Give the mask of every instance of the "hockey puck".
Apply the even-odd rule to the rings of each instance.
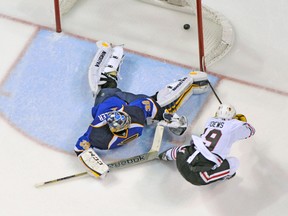
[[[188,24],[184,24],[183,28],[186,30],[190,29],[190,25]]]

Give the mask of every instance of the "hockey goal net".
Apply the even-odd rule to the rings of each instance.
[[[171,10],[179,11],[183,13],[190,14],[197,17],[198,42],[199,50],[199,58],[200,70],[205,71],[207,66],[209,66],[216,62],[222,58],[228,53],[231,48],[233,44],[234,38],[234,34],[232,26],[228,20],[228,19],[218,12],[207,6],[202,4],[202,0],[140,0],[140,1]],[[54,4],[56,21],[56,31],[61,33],[61,15],[68,13],[78,0],[54,0]]]

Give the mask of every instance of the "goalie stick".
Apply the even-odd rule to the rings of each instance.
[[[109,166],[110,170],[127,167],[138,164],[150,161],[156,159],[158,156],[159,151],[161,144],[164,130],[164,126],[157,125],[154,136],[153,142],[151,147],[149,151],[146,153],[117,161],[116,162],[108,163],[107,165]],[[87,172],[83,172],[76,174],[56,179],[48,181],[35,184],[35,187],[38,188],[42,186],[50,184],[55,183],[73,178],[82,176],[88,174]]]

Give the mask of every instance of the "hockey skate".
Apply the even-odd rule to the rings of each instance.
[[[177,147],[173,147],[166,150],[158,155],[158,159],[160,160],[167,161],[172,161],[176,160],[176,156],[178,151],[180,150],[181,152],[182,147],[185,147],[183,146],[179,146]]]
[[[233,175],[229,175],[223,178],[223,181],[228,180],[229,180],[234,177],[236,176],[236,171]]]
[[[163,152],[158,155],[158,159],[160,160],[169,161],[166,154],[168,150],[167,150]]]

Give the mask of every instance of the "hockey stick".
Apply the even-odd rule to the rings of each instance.
[[[211,84],[209,80],[208,79],[208,83],[212,91],[216,97],[219,103],[222,104],[222,103],[216,92]]]
[[[164,130],[164,126],[157,125],[154,136],[153,142],[151,147],[149,151],[146,153],[118,161],[107,164],[111,170],[118,168],[122,168],[146,162],[156,159],[161,145]],[[87,172],[83,172],[76,174],[56,179],[48,181],[35,184],[35,187],[38,188],[42,186],[50,184],[55,183],[73,178],[81,176],[88,174]]]

